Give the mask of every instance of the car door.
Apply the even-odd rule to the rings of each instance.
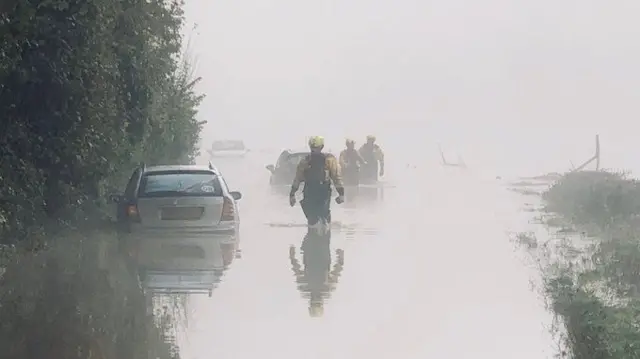
[[[283,165],[287,156],[287,152],[283,151],[279,156],[275,164],[274,169],[274,170],[271,174],[270,179],[270,183],[275,184],[273,183],[278,184],[281,176],[282,168]]]
[[[281,165],[281,168],[279,172],[279,180],[284,183],[291,183],[296,175],[297,168],[300,162],[308,153],[293,153],[286,158]]]

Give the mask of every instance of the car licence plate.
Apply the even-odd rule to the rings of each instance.
[[[204,212],[204,207],[165,207],[161,209],[161,220],[197,220],[201,219]]]

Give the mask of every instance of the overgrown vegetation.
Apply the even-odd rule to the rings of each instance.
[[[546,291],[552,308],[562,322],[567,357],[578,359],[625,359],[640,358],[640,220],[640,183],[622,174],[603,172],[578,172],[565,175],[552,186],[543,196],[548,211],[553,212],[563,223],[571,223],[577,231],[583,231],[583,236],[561,237],[527,247],[536,249],[540,256],[544,249],[549,250],[549,241],[558,241],[551,254],[547,251],[544,264]]]
[[[132,273],[123,269],[122,259],[112,248],[116,238],[107,230],[97,234],[86,229],[106,228],[103,220],[107,194],[114,189],[121,189],[136,165],[143,161],[150,164],[188,162],[196,157],[201,123],[196,120],[196,111],[202,97],[193,91],[197,80],[192,79],[187,63],[181,61],[183,13],[181,0],[8,0],[0,5],[0,202],[0,242],[2,246],[2,262],[6,270],[0,284],[0,350],[3,358],[89,358],[88,348],[104,347],[99,356],[93,351],[93,358],[125,358],[170,357],[169,349],[157,342],[158,332],[144,309],[146,301]]]

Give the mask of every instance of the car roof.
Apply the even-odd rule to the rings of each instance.
[[[288,150],[283,150],[279,156],[278,159],[278,161],[282,160],[281,157],[283,155],[281,154],[286,152],[288,154],[286,158],[288,158],[295,157],[293,158],[305,156],[309,154],[310,153],[309,151],[303,152],[304,151],[295,152]]]
[[[295,151],[287,150],[283,150],[283,152],[286,151],[291,155],[299,155],[308,154],[311,152],[308,150]]]
[[[144,173],[151,173],[169,171],[207,171],[219,175],[220,173],[215,166],[211,165],[212,169],[208,166],[198,165],[160,165],[156,166],[150,166],[145,168]]]

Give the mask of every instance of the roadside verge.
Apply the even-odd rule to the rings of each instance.
[[[541,219],[549,231],[549,240],[541,241],[532,234],[522,233],[518,235],[519,242],[527,247],[542,271],[544,282],[544,291],[550,308],[557,317],[563,357],[579,359],[629,359],[640,358],[640,277],[640,182],[630,178],[623,174],[600,171],[570,172],[561,177],[542,194],[543,204]]]

